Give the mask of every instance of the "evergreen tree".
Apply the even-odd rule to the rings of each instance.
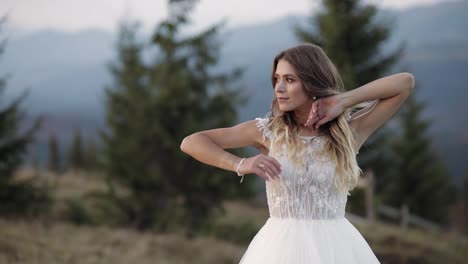
[[[99,150],[97,145],[91,137],[87,142],[84,151],[84,168],[88,170],[95,170],[99,169],[99,159],[98,161],[99,153],[98,155]]]
[[[82,140],[81,133],[79,128],[77,128],[76,130],[75,128],[73,140],[69,149],[68,158],[68,167],[74,169],[83,169],[85,165],[84,162],[85,162],[84,157],[84,152],[82,144]]]
[[[153,142],[154,133],[153,128],[155,121],[152,115],[150,91],[147,82],[146,66],[142,62],[141,56],[143,44],[136,40],[136,35],[139,24],[126,22],[120,24],[117,46],[118,60],[109,66],[114,80],[112,87],[106,87],[106,115],[107,131],[101,131],[103,142],[104,168],[110,189],[110,198],[122,213],[123,218],[121,222],[135,225],[139,227],[145,227],[158,224],[154,220],[156,213],[160,213],[160,219],[164,218],[162,214],[166,213],[164,208],[169,205],[168,202],[169,196],[164,188],[154,189],[153,182],[161,183],[162,180],[153,176],[157,169],[154,165],[152,153],[156,147]],[[128,188],[131,196],[122,198],[114,191],[119,185]],[[149,199],[153,199],[150,205]]]
[[[312,25],[317,27],[317,32],[308,29],[297,27],[296,32],[297,36],[303,41],[315,43],[321,46],[337,67],[342,77],[345,88],[349,90],[357,87],[383,76],[398,60],[401,56],[403,51],[402,47],[387,55],[383,55],[382,51],[382,47],[385,42],[390,36],[391,28],[377,21],[376,17],[378,10],[374,5],[368,4],[364,4],[359,0],[323,0],[324,10],[311,19]]]
[[[56,134],[54,133],[49,136],[48,143],[48,167],[47,165],[48,170],[53,172],[56,173],[61,173],[61,168],[62,164],[60,157],[59,149],[59,145]]]
[[[421,119],[421,114],[424,108],[424,104],[416,101],[414,93],[407,100],[401,111],[400,121],[402,129],[402,133],[395,142],[395,153],[398,153],[397,160],[396,173],[383,191],[385,196],[384,200],[391,205],[399,207],[403,204],[407,205],[412,213],[440,223],[446,223],[448,215],[448,208],[452,199],[450,181],[449,183],[448,171],[437,155],[433,151],[430,138],[426,134],[431,121]]]
[[[197,35],[181,37],[180,28],[188,23],[186,15],[190,8],[190,3],[175,1],[171,6],[171,17],[159,24],[153,35],[150,47],[159,51],[153,63],[143,64],[141,57],[143,46],[136,38],[136,24],[122,26],[118,45],[119,61],[111,67],[115,82],[114,87],[106,89],[107,97],[107,120],[109,131],[103,133],[104,143],[105,168],[111,184],[123,185],[129,189],[130,195],[126,199],[115,198],[126,213],[127,220],[141,228],[153,227],[158,230],[166,230],[175,224],[185,224],[191,231],[196,232],[209,225],[213,215],[222,208],[222,201],[237,189],[244,188],[246,196],[252,193],[252,188],[245,188],[252,185],[239,185],[237,175],[204,165],[181,152],[179,147],[182,140],[188,134],[207,129],[232,125],[236,118],[236,106],[242,99],[239,94],[230,84],[235,79],[239,78],[241,72],[237,70],[227,74],[213,74],[211,68],[217,64],[219,53],[219,44],[216,38],[220,25],[215,26]]]
[[[342,78],[345,89],[350,90],[381,77],[396,63],[403,53],[402,45],[394,52],[384,55],[382,51],[382,47],[389,37],[391,31],[390,27],[378,22],[376,17],[378,10],[374,5],[364,4],[358,0],[323,0],[323,10],[310,19],[310,28],[296,27],[296,34],[301,41],[314,43],[320,45],[336,66]],[[358,156],[359,165],[363,170],[372,169],[377,178],[376,188],[379,193],[383,185],[381,179],[389,179],[393,173],[393,160],[390,145],[393,132],[385,125],[370,137],[362,147]],[[350,210],[356,213],[364,211],[363,194],[358,194],[363,191],[358,189],[354,191],[348,202]]]
[[[229,88],[228,83],[239,77],[240,72],[235,71],[230,74],[211,75],[209,71],[210,66],[215,65],[218,59],[218,45],[215,38],[220,26],[216,26],[198,35],[181,40],[177,39],[179,29],[185,22],[182,16],[175,20],[164,23],[158,28],[153,38],[153,43],[161,49],[163,55],[152,69],[159,92],[157,96],[156,113],[161,129],[158,133],[158,138],[163,143],[158,150],[160,158],[158,162],[163,174],[174,176],[169,178],[171,184],[183,198],[183,212],[185,223],[193,231],[209,226],[212,219],[211,215],[218,209],[222,209],[222,201],[237,189],[243,188],[247,191],[251,191],[254,182],[250,182],[250,190],[248,185],[239,185],[238,178],[232,173],[219,170],[200,163],[180,151],[179,147],[183,138],[191,133],[212,128],[232,126],[236,119],[236,105],[241,102],[237,91]],[[184,50],[192,50],[188,54],[180,55]],[[174,166],[174,160],[178,165]]]
[[[20,129],[20,123],[25,119],[25,114],[20,108],[21,103],[27,95],[27,91],[22,94],[6,105],[0,100],[0,204],[0,215],[6,216],[23,215],[36,215],[44,211],[48,199],[45,190],[35,187],[31,181],[20,181],[14,180],[14,174],[17,169],[22,163],[27,152],[27,148],[34,140],[34,135],[40,127],[42,118],[40,117],[36,119],[31,127],[21,134]],[[7,76],[0,76],[0,99],[3,99],[2,96],[7,84]],[[3,53],[6,45],[6,40],[2,39],[0,42],[0,57]],[[0,20],[0,34],[7,18],[3,17]]]
[[[468,234],[468,173],[466,173],[463,183],[462,193],[463,209],[464,207],[463,215],[465,222],[465,233]]]

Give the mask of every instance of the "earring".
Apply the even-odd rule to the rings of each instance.
[[[315,95],[313,98],[314,102],[317,98]]]

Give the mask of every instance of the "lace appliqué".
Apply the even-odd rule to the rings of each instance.
[[[288,157],[286,146],[282,146],[282,151],[269,154],[277,160],[281,165],[282,171],[279,178],[271,181],[266,181],[266,191],[270,215],[271,217],[305,219],[332,219],[344,217],[348,192],[344,192],[338,189],[334,183],[336,175],[336,165],[334,161],[319,151],[323,149],[328,138],[325,136],[318,137],[305,137],[309,142],[304,152],[294,158],[303,159],[299,166]],[[259,130],[263,131],[264,138],[269,138],[273,143],[272,132],[267,128],[268,119],[256,118]]]
[[[273,139],[273,133],[268,127],[268,119],[264,118],[255,118],[257,127],[259,130],[263,132],[263,139],[264,141],[267,137],[272,143]]]

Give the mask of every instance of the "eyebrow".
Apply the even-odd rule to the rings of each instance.
[[[289,77],[298,78],[293,74],[291,74],[287,73],[289,74],[285,74],[282,76]],[[274,76],[277,77],[275,76],[280,76],[280,74],[275,73]]]

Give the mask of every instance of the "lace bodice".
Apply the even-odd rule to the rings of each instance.
[[[271,217],[302,219],[332,219],[344,217],[348,193],[339,190],[334,184],[335,170],[335,162],[324,155],[319,155],[317,150],[324,147],[327,137],[325,136],[319,136],[307,137],[301,136],[301,139],[308,145],[303,156],[303,165],[299,166],[294,164],[288,157],[285,145],[281,146],[282,151],[269,155],[275,158],[281,165],[281,170],[280,179],[270,181],[266,181],[266,191],[269,210]],[[268,120],[264,118],[256,118],[257,122],[257,126],[263,133],[264,139],[268,138],[274,145],[273,134],[267,126]]]

